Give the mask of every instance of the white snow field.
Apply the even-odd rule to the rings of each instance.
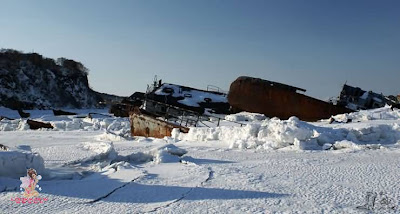
[[[32,119],[50,122],[55,126],[55,130],[30,130],[24,119],[0,121],[0,143],[8,147],[7,151],[0,150],[0,213],[400,213],[400,110],[385,108],[334,116],[337,122],[330,124],[326,120],[308,124],[293,117],[288,120],[269,119],[257,114],[244,113],[226,116],[227,120],[239,122],[245,125],[224,121],[220,127],[192,127],[187,135],[174,130],[173,137],[160,139],[129,136],[129,119],[106,116],[106,110],[96,110],[100,114],[93,119],[70,116],[53,116],[50,111],[30,111]],[[41,189],[39,197],[48,199],[43,203],[17,203],[11,199],[22,197],[19,177],[25,176],[26,168],[34,167],[43,178],[39,183]],[[0,115],[18,119],[18,114],[10,109],[0,108]],[[95,110],[80,110],[81,115]],[[353,122],[341,123],[349,119]]]

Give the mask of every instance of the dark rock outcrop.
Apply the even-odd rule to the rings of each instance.
[[[62,58],[55,60],[44,57],[36,53],[23,53],[13,50],[3,50],[0,51],[0,105],[14,109],[33,109],[31,108],[46,109],[63,107],[78,108],[85,108],[96,107],[98,103],[104,101],[101,95],[89,87],[88,78],[88,69],[82,64],[73,60]]]

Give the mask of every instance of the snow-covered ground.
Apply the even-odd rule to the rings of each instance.
[[[8,147],[8,151],[0,151],[0,201],[1,213],[26,213],[30,212],[47,213],[240,213],[399,213],[400,195],[400,111],[386,108],[335,116],[336,122],[329,124],[328,120],[309,124],[293,117],[288,120],[269,119],[257,114],[244,113],[226,116],[227,120],[236,122],[223,121],[220,127],[205,127],[191,128],[187,135],[174,130],[172,138],[157,139],[129,136],[129,120],[122,118],[108,117],[106,110],[96,110],[99,115],[92,119],[73,116],[54,117],[50,111],[29,111],[33,119],[49,122],[55,126],[54,130],[30,130],[24,119],[0,121],[0,143]],[[21,197],[19,176],[23,176],[27,167],[34,167],[43,178],[39,183],[41,190],[39,196],[49,200],[39,204],[19,204],[11,199]],[[0,115],[18,119],[18,114],[11,110],[0,107]],[[83,115],[95,110],[82,110],[78,113]]]

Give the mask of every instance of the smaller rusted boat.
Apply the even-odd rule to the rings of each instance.
[[[16,110],[18,111],[18,112],[21,117],[22,118],[26,118],[30,117],[30,113],[25,112],[21,109]]]
[[[42,128],[53,129],[54,127],[49,123],[39,122],[41,121],[29,120],[28,118],[27,122],[30,127],[30,129],[35,130]]]
[[[8,147],[2,144],[0,144],[0,151],[8,151]]]
[[[63,116],[74,115],[78,115],[75,113],[66,111],[53,109],[53,114],[56,116]]]
[[[91,119],[98,117],[113,117],[110,115],[103,114],[99,113],[88,113],[88,116],[87,117]]]
[[[14,119],[4,116],[0,116],[0,121],[4,119],[10,120],[14,120]]]

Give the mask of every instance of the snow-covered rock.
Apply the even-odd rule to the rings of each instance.
[[[45,109],[62,107],[86,108],[95,106],[104,99],[99,93],[92,90],[89,86],[87,75],[88,69],[83,66],[80,62],[63,58],[59,58],[56,63],[53,59],[45,58],[36,53],[23,53],[12,50],[2,50],[0,53],[0,105],[6,106],[15,109],[19,108],[28,109],[36,108]]]
[[[45,167],[43,158],[39,154],[30,152],[30,151],[19,150],[1,151],[0,149],[0,176],[7,177],[17,178],[26,175],[28,168],[34,168],[39,174],[44,172]]]
[[[162,163],[179,162],[180,160],[180,156],[182,156],[187,153],[187,151],[183,149],[179,148],[172,144],[167,144],[169,145],[162,146],[153,150],[149,152],[153,157],[153,161],[157,164]]]
[[[233,114],[225,116],[225,120],[231,121],[242,122],[248,122],[261,121],[267,119],[267,118],[265,115],[257,113],[241,112],[242,113]]]

